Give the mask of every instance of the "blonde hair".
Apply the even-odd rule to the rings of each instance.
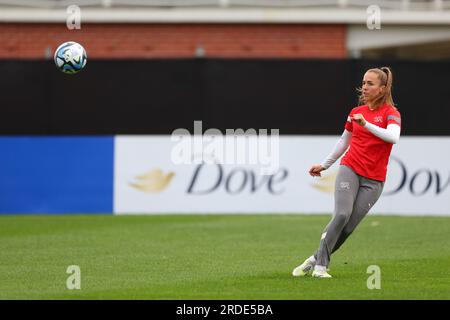
[[[378,75],[378,79],[380,80],[381,85],[385,86],[385,91],[372,102],[376,106],[380,105],[387,104],[395,108],[395,105],[392,96],[392,91],[393,75],[390,67],[383,67],[379,68],[373,68],[366,71],[367,72],[372,72]],[[362,94],[362,88],[358,88],[359,96],[359,100],[360,104],[365,104],[364,98]]]

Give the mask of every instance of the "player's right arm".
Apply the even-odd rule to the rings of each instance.
[[[345,129],[343,133],[336,144],[331,152],[325,159],[321,164],[313,164],[308,173],[312,176],[321,176],[321,171],[326,170],[340,158],[349,147],[352,135],[352,132],[346,129]]]

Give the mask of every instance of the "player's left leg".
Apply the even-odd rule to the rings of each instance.
[[[350,217],[352,212],[353,206],[359,187],[359,176],[350,168],[342,164],[339,169],[335,184],[335,206],[333,215],[331,220],[325,228],[321,237],[319,248],[314,255],[307,259],[299,266],[294,269],[292,273],[295,276],[303,276],[308,274],[312,271],[312,276],[325,277],[330,277],[326,272],[330,259],[331,251]]]
[[[367,214],[380,197],[384,186],[384,182],[368,179],[360,176],[360,188],[355,200],[352,213],[349,220],[344,227],[340,236],[333,248],[332,253],[336,252]]]
[[[330,262],[331,253],[341,233],[351,216],[356,198],[360,187],[359,180],[359,176],[350,168],[342,164],[339,169],[335,184],[335,208],[332,219],[322,234],[318,250],[315,255],[317,261],[314,269],[313,276],[326,273],[326,270]]]

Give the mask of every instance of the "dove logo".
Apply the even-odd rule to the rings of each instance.
[[[333,193],[335,188],[335,181],[337,176],[337,172],[333,172],[333,173],[327,176],[325,176],[321,177],[318,181],[311,184],[312,187],[326,193]]]
[[[136,182],[129,183],[130,186],[142,192],[147,193],[158,193],[164,190],[170,183],[174,176],[174,172],[168,172],[165,176],[162,171],[163,170],[158,169],[154,169],[142,175],[136,177]]]
[[[260,174],[269,176],[275,174],[280,169],[279,134],[279,129],[271,129],[269,135],[267,129],[259,129],[258,132],[254,129],[250,128],[245,131],[242,129],[226,129],[224,134],[219,130],[215,128],[208,129],[203,133],[202,121],[194,121],[194,136],[187,129],[181,128],[174,130],[171,136],[171,141],[175,143],[171,151],[171,159],[174,164],[200,164],[204,163],[211,164],[250,165],[260,165]]]
[[[397,180],[390,183],[396,185],[392,190],[385,190],[384,195],[389,196],[399,193],[404,189],[413,196],[422,196],[428,193],[431,193],[437,196],[444,192],[450,185],[450,172],[440,172],[436,170],[432,170],[431,168],[422,168],[415,170],[410,168],[399,158],[392,156],[390,166],[397,170]]]
[[[227,194],[234,195],[247,192],[248,193],[253,194],[265,188],[270,195],[281,195],[286,190],[282,186],[288,176],[288,170],[284,168],[280,168],[275,174],[269,176],[257,174],[253,170],[240,167],[236,167],[230,171],[226,171],[224,167],[220,163],[213,166],[202,164],[197,166],[195,170],[187,190],[187,194],[204,195],[212,193],[222,187]],[[201,189],[196,185],[201,184],[200,180],[202,180],[210,183],[209,188],[204,188],[205,183]],[[216,176],[216,181],[210,178]],[[206,169],[207,173],[204,172]]]

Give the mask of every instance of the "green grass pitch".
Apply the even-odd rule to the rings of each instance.
[[[330,217],[325,215],[173,215],[151,216],[71,215],[8,215],[0,217],[0,299],[240,299],[288,300],[305,299],[450,299],[450,217],[406,217],[369,215],[350,237],[340,250],[333,255],[330,267],[333,279],[295,278],[291,276],[292,269],[299,264],[316,249],[322,231]],[[69,275],[66,271],[69,265],[79,265],[81,273],[81,290],[68,290],[65,284]],[[378,265],[381,271],[381,289],[367,289],[367,279],[372,275],[366,272],[369,265]]]

